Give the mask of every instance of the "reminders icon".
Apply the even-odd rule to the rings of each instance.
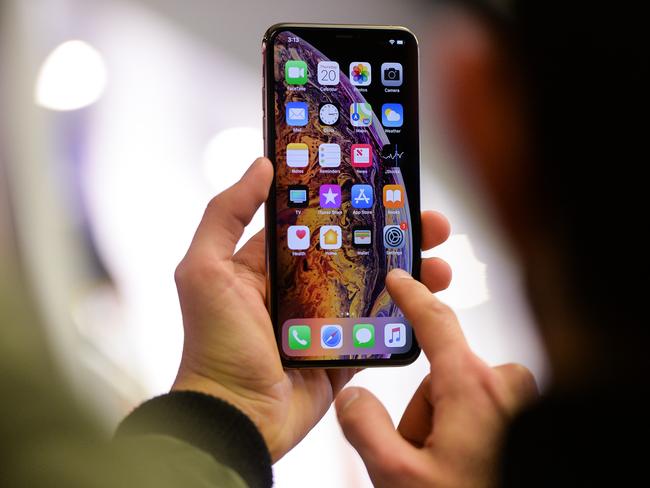
[[[331,143],[324,143],[319,145],[319,166],[324,167],[332,168],[340,166],[341,158],[341,150],[339,144]]]
[[[294,168],[302,168],[307,166],[309,162],[309,150],[307,144],[303,143],[292,143],[287,145],[286,150],[286,156],[287,166]]]

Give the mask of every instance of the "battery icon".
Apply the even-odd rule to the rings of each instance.
[[[404,40],[398,40],[396,41],[397,45],[402,45],[404,44]]]

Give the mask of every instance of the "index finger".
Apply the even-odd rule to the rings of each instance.
[[[406,271],[399,269],[393,269],[386,278],[386,286],[392,298],[412,325],[421,348],[430,361],[444,353],[462,353],[468,351],[468,346],[455,314],[449,307],[438,300],[425,285],[414,279]]]

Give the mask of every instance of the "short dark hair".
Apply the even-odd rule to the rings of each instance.
[[[642,123],[649,116],[648,93],[650,85],[650,42],[641,4],[629,2],[562,2],[560,7],[554,3],[535,0],[519,0],[513,3],[512,13],[519,53],[527,71],[527,82],[533,105],[534,148],[536,152],[533,175],[538,202],[543,202],[550,232],[561,234],[571,287],[578,303],[587,314],[591,324],[620,331],[631,328],[645,330],[647,321],[641,308],[648,286],[641,283],[648,268],[645,258],[647,248],[644,237],[647,219],[643,196],[650,193],[650,187],[642,176],[646,173],[643,162],[648,163],[648,123]]]
[[[550,2],[541,0],[517,0],[499,3],[498,9],[487,1],[463,0],[447,2],[469,8],[506,36],[524,71],[525,87],[531,106],[533,134],[532,189],[541,208],[546,235],[552,233],[560,244],[566,267],[563,274],[569,282],[563,287],[575,295],[570,298],[582,309],[589,323],[608,333],[646,333],[648,320],[642,307],[646,300],[648,274],[646,237],[650,191],[650,185],[643,176],[650,161],[650,105],[647,100],[650,89],[650,33],[642,2]]]

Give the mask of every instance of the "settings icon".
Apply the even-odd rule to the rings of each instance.
[[[386,225],[384,228],[384,246],[387,248],[392,248],[396,249],[403,248],[405,243],[405,234],[399,225]]]

